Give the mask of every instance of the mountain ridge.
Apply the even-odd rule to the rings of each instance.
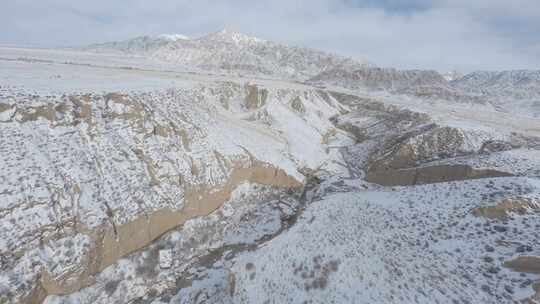
[[[378,67],[366,60],[360,60],[314,49],[287,45],[247,35],[228,29],[224,29],[197,37],[191,38],[179,34],[151,36],[142,36],[120,41],[92,44],[79,49],[94,52],[116,52],[143,56],[156,60],[218,72],[233,72],[250,75],[260,75],[286,77],[311,83],[326,82],[347,87],[366,87],[370,89],[402,89],[421,86],[445,87],[468,94],[495,95],[499,94],[512,95],[516,97],[530,97],[526,90],[533,90],[533,96],[540,96],[540,70],[473,71],[465,74],[455,71],[445,73],[433,70],[417,69],[399,69]],[[509,91],[514,87],[520,90],[515,94]]]
[[[118,52],[114,54],[62,50],[0,49],[0,259],[0,303],[204,303],[241,304],[265,302],[305,303],[513,303],[540,300],[540,279],[536,265],[540,260],[540,243],[535,232],[540,226],[540,127],[535,89],[538,79],[535,71],[482,72],[449,80],[437,71],[381,68],[315,50],[291,47],[223,30],[196,39],[179,36],[144,37],[105,45],[93,51]]]
[[[244,74],[283,77],[303,80],[313,76],[329,68],[338,66],[349,70],[369,66],[368,62],[308,48],[290,46],[246,35],[225,29],[196,38],[168,41],[158,37],[143,36],[118,42],[113,42],[93,44],[80,48],[81,50],[101,53],[107,52],[146,56],[152,59],[197,68],[208,71],[246,73]]]

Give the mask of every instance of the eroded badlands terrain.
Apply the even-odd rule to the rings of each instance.
[[[197,39],[176,41],[145,40],[89,46],[81,50],[40,50],[0,48],[0,303],[540,303],[540,170],[539,71],[474,73],[450,82],[436,72],[380,69],[363,62],[311,50],[288,47],[235,33],[221,32]]]

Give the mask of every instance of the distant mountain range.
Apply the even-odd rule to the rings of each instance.
[[[432,70],[400,70],[392,68],[379,68],[365,60],[359,60],[312,49],[289,46],[227,30],[223,30],[197,38],[189,38],[183,35],[160,35],[155,37],[143,36],[123,41],[94,44],[80,48],[85,51],[105,53],[118,53],[142,56],[158,61],[171,63],[200,70],[252,76],[282,78],[322,86],[336,86],[354,89],[381,90],[430,99],[441,99],[459,102],[492,103],[503,110],[510,105],[514,108],[517,103],[531,109],[533,116],[540,116],[540,71],[534,70],[504,71],[478,71],[464,75],[454,71],[442,74]]]
[[[227,30],[223,30],[199,38],[189,39],[180,35],[162,35],[155,37],[143,36],[124,41],[94,44],[81,48],[85,51],[123,53],[144,56],[158,60],[183,65],[200,69],[217,71],[291,78],[301,80],[309,78],[329,69],[337,67],[348,70],[354,70],[368,66],[367,62],[307,48],[292,47],[245,35]]]
[[[540,71],[475,72],[465,75],[427,70],[404,70],[377,67],[363,61],[305,48],[291,47],[226,30],[195,39],[175,34],[96,44],[77,49],[0,48],[0,303],[82,303],[237,304],[260,303],[540,303],[540,240]]]

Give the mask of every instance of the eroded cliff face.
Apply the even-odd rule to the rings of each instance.
[[[340,93],[332,92],[333,96],[343,104],[348,106],[351,111],[331,118],[335,126],[353,135],[364,156],[358,158],[358,165],[366,181],[386,186],[405,186],[485,178],[503,177],[532,174],[532,165],[526,163],[527,157],[523,158],[521,165],[514,160],[513,151],[535,151],[538,138],[524,136],[509,132],[497,132],[484,128],[461,127],[453,125],[444,125],[437,123],[428,115],[384,104],[378,100]]]
[[[94,294],[105,303],[99,281],[114,278],[106,270],[122,268],[117,265],[120,258],[150,254],[156,259],[155,240],[172,238],[169,233],[181,231],[199,218],[213,218],[242,184],[263,185],[277,189],[274,194],[284,192],[299,193],[305,188],[307,176],[316,175],[315,180],[324,181],[323,189],[310,192],[310,199],[324,197],[327,193],[379,189],[383,186],[416,186],[422,184],[441,184],[452,181],[537,174],[535,147],[537,139],[485,129],[467,128],[436,123],[429,115],[387,105],[375,99],[294,85],[276,86],[252,83],[213,82],[191,88],[141,93],[75,94],[42,96],[25,94],[0,96],[0,155],[4,161],[0,165],[0,198],[4,203],[0,212],[0,299],[13,302],[40,303],[48,296],[58,300]],[[180,264],[173,272],[176,277],[183,275],[184,264],[207,253],[212,244],[206,237],[226,247],[226,227],[246,222],[225,216],[215,222],[227,221],[213,240],[208,231],[202,233],[195,253],[173,258]],[[283,208],[277,217],[294,213],[275,200],[270,209]],[[117,276],[134,284],[127,273]],[[185,238],[198,237],[197,231],[190,231]],[[270,231],[275,235],[280,228],[274,223]],[[494,214],[484,205],[481,214]],[[277,215],[266,209],[263,218]],[[173,248],[183,252],[183,245],[177,243]],[[116,282],[107,280],[112,293]]]
[[[514,215],[524,215],[528,213],[538,212],[540,209],[540,202],[536,200],[530,198],[524,197],[514,197],[505,199],[498,203],[492,206],[478,207],[473,210],[473,215],[489,219],[506,220],[510,218]]]
[[[403,169],[376,171],[368,172],[366,176],[367,181],[386,186],[406,186],[457,181],[486,178],[505,177],[512,176],[511,173],[488,169],[476,169],[466,165],[436,165],[432,166],[412,168],[408,169]]]
[[[160,209],[148,214],[141,215],[130,221],[118,226],[109,227],[105,225],[92,231],[88,230],[86,232],[91,240],[89,249],[84,252],[76,271],[51,275],[48,270],[44,268],[35,291],[23,302],[34,303],[41,303],[47,295],[66,295],[92,284],[94,280],[93,276],[123,257],[147,246],[166,232],[183,225],[186,221],[197,217],[206,216],[213,212],[229,199],[233,191],[240,185],[244,183],[252,183],[299,191],[303,185],[301,182],[289,176],[281,170],[267,164],[259,163],[249,167],[239,167],[233,169],[225,184],[219,186],[213,189],[190,189],[185,192],[184,207],[180,210]]]
[[[0,47],[0,303],[92,304],[129,303],[352,303],[535,303],[540,301],[540,240],[535,232],[540,231],[540,141],[538,71],[480,72],[450,79],[432,71],[383,69],[338,56],[274,43],[225,31],[197,39],[142,38],[91,46],[85,49],[102,53]]]
[[[321,141],[335,129],[327,117],[339,112],[328,98],[323,98],[315,91],[259,88],[254,85],[219,83],[212,86],[138,94],[119,93],[53,96],[7,96],[0,102],[2,154],[0,197],[5,203],[0,211],[0,222],[2,226],[0,293],[3,300],[15,302],[39,303],[49,294],[69,294],[93,283],[95,275],[119,259],[148,245],[164,233],[183,224],[189,219],[207,215],[221,206],[239,185],[246,182],[300,191],[304,184],[304,172],[312,170],[330,156]],[[304,156],[299,152],[308,145],[316,147],[311,155]],[[301,135],[306,144],[294,142]]]

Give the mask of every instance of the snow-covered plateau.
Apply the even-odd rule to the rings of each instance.
[[[0,47],[0,303],[536,303],[540,303],[540,71],[475,72],[466,74],[380,68],[361,60],[304,48],[293,47],[225,30],[198,38],[174,34],[103,43],[71,49],[37,49]]]

